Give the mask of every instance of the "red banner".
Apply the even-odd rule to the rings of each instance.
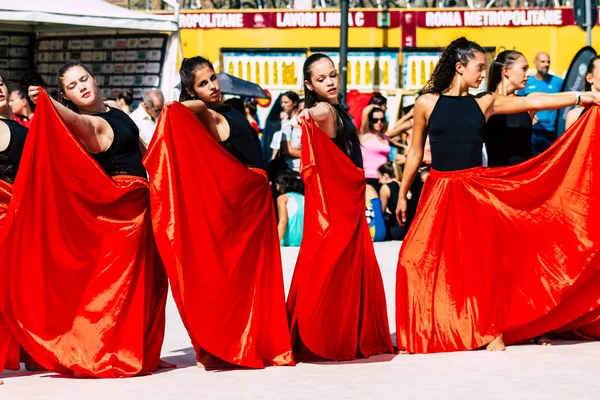
[[[465,10],[443,11],[435,10],[414,12],[416,15],[416,23],[418,27],[427,28],[458,27],[507,27],[530,26],[559,26],[572,25],[575,23],[573,9],[561,8],[559,9],[506,9],[484,10]]]
[[[554,9],[511,9],[459,10],[437,9],[413,11],[409,10],[393,10],[386,12],[376,10],[354,11],[349,12],[349,26],[357,28],[372,28],[383,27],[396,28],[401,27],[408,30],[403,41],[403,46],[413,46],[417,28],[474,27],[507,27],[530,26],[566,26],[575,24],[574,14],[572,8],[556,8]],[[339,11],[256,11],[198,12],[182,13],[180,17],[180,25],[182,29],[237,29],[260,28],[319,28],[340,26],[341,15]]]
[[[179,20],[181,29],[212,29],[217,28],[224,29],[257,28],[309,28],[340,27],[341,13],[337,11],[253,11],[251,12],[206,12],[182,13]],[[353,11],[349,13],[349,27],[372,28],[387,26],[396,28],[400,26],[400,13],[396,11],[387,13],[373,10],[367,11]]]

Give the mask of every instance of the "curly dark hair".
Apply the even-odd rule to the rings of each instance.
[[[421,94],[429,93],[440,94],[449,87],[456,73],[456,63],[460,62],[465,66],[469,60],[474,59],[476,51],[485,54],[485,50],[478,44],[469,40],[464,37],[460,37],[449,44],[442,52],[439,60],[435,67],[433,72],[429,80],[422,90]]]
[[[494,60],[489,67],[487,89],[488,92],[495,92],[498,86],[502,81],[502,71],[504,67],[509,67],[513,65],[523,54],[515,50],[505,50],[498,54]]]

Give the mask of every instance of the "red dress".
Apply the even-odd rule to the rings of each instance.
[[[425,353],[476,349],[487,344],[501,333],[508,344],[535,337],[550,331],[577,328],[596,321],[600,296],[600,218],[600,186],[593,179],[600,169],[600,147],[596,141],[600,126],[599,111],[596,106],[541,155],[514,167],[492,168],[477,168],[454,172],[432,172],[425,183],[417,213],[401,249],[397,272],[396,313],[398,347],[413,353]]]
[[[304,234],[288,298],[288,313],[290,320],[294,349],[298,357],[310,359],[314,357],[331,360],[351,360],[394,351],[390,336],[383,283],[369,232],[364,210],[366,187],[364,174],[312,121],[309,126],[303,125],[301,176],[305,183],[305,211]]]
[[[19,342],[36,361],[50,370],[62,373],[76,372],[95,377],[120,377],[138,375],[157,369],[164,334],[167,287],[166,275],[154,242],[150,215],[148,182],[143,178],[128,176],[110,177],[71,134],[53,106],[47,94],[41,91],[35,117],[26,142],[6,221],[10,230],[2,244],[6,257],[2,258],[0,269],[10,283],[1,294],[6,300],[3,310],[6,321]]]
[[[254,368],[261,368],[268,365],[294,365],[287,323],[282,269],[273,202],[265,171],[247,168],[226,151],[203,127],[189,110],[177,102],[165,111],[160,119],[152,142],[144,159],[150,178],[154,230],[158,246],[169,276],[173,295],[199,360],[207,353],[233,365]]]
[[[20,345],[12,333],[0,311],[0,373],[4,369],[19,370],[20,366]],[[12,185],[0,179],[0,233],[0,240],[6,245],[0,245],[0,251],[7,248],[6,243],[9,243],[6,239],[7,233],[4,231],[7,211],[12,195]],[[0,310],[4,308],[8,291],[8,270],[5,268],[0,268],[0,299]]]

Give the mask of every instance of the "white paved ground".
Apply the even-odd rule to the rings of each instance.
[[[301,364],[296,367],[273,367],[258,371],[248,370],[209,372],[196,368],[193,352],[172,300],[168,305],[167,333],[163,349],[163,358],[178,364],[179,368],[144,377],[111,380],[77,379],[47,373],[9,372],[0,374],[5,383],[0,389],[0,400],[59,399],[128,399],[317,399],[557,399],[600,399],[600,343],[562,343],[549,348],[531,345],[510,347],[505,353],[492,353],[481,351],[447,354],[384,356],[349,363]],[[394,327],[393,318],[394,282],[399,242],[376,244],[376,250],[381,266],[386,288],[390,326]],[[289,285],[298,249],[283,249],[285,281]]]

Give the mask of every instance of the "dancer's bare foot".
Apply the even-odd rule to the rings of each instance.
[[[209,370],[217,369],[222,370],[233,369],[234,367],[232,364],[228,363],[213,355],[205,351],[201,351],[200,355],[197,361],[197,367]]]
[[[4,384],[3,380],[0,380],[0,385],[3,385]]]
[[[551,346],[552,344],[552,340],[548,337],[545,335],[543,335],[535,339],[535,343],[542,346]]]
[[[506,347],[502,339],[502,334],[495,338],[490,342],[486,348],[486,350],[491,351],[502,351],[506,350]]]
[[[161,369],[176,368],[177,366],[176,364],[165,361],[161,359],[159,361],[158,368]]]

